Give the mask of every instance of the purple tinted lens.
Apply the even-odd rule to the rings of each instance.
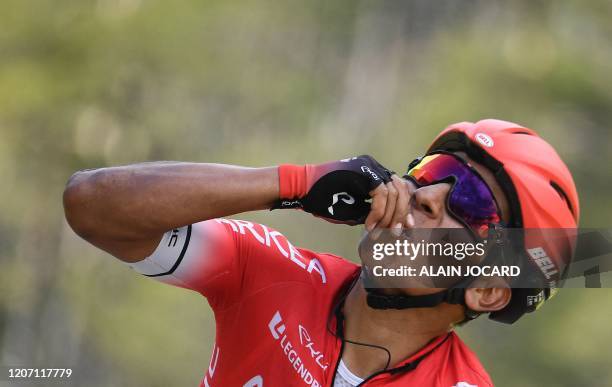
[[[421,185],[429,185],[453,177],[455,182],[448,201],[449,208],[452,213],[479,234],[489,223],[495,223],[499,221],[497,206],[489,188],[479,175],[463,162],[454,156],[447,154],[435,154],[424,157],[422,161],[409,171],[408,175],[412,177]]]
[[[478,231],[484,226],[486,226],[490,223],[495,223],[499,221],[499,217],[497,214],[497,207],[488,186],[464,164],[464,172],[461,176],[457,175],[457,181],[450,195],[449,202],[450,210],[456,215],[466,222],[469,226]]]

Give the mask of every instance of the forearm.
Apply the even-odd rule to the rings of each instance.
[[[69,179],[64,195],[64,205],[68,222],[79,235],[102,248],[106,240],[123,241],[158,239],[162,233],[173,228],[217,217],[226,216],[247,211],[269,208],[279,195],[277,167],[259,168],[249,168],[216,164],[163,162],[155,162],[78,172]]]

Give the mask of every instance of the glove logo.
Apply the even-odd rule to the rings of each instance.
[[[361,166],[361,168],[362,172],[370,174],[374,180],[379,180],[379,179],[378,175],[374,172],[367,166],[363,165],[365,166]]]
[[[351,205],[355,203],[355,199],[350,195],[346,192],[341,192],[333,194],[332,200],[332,204],[328,207],[328,211],[331,215],[335,215],[334,214],[333,206],[340,200],[341,200],[345,203]]]
[[[301,207],[302,205],[301,201],[299,200],[292,200],[294,201],[286,200],[282,200],[280,204],[281,208],[292,208]]]

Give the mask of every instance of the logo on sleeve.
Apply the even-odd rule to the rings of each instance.
[[[179,230],[177,229],[173,229],[172,232],[171,236],[169,239],[168,243],[168,247],[175,247],[179,237]]]

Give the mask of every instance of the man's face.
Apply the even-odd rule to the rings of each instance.
[[[402,180],[410,192],[409,199],[409,212],[414,220],[413,228],[417,235],[424,235],[422,230],[433,229],[463,229],[467,227],[452,215],[447,208],[447,199],[452,187],[451,183],[439,183],[418,187],[409,179]],[[509,222],[509,205],[506,197],[501,187],[492,174],[487,168],[469,158],[465,152],[454,152],[457,156],[470,163],[474,169],[478,172],[490,189],[498,205],[498,211],[503,222]],[[396,292],[390,289],[390,293],[402,293],[416,295],[433,293],[443,289],[432,286],[428,287],[396,289]],[[360,243],[360,252],[369,249],[372,243],[368,236],[364,236]],[[440,242],[430,239],[425,242]],[[368,265],[365,259],[364,264]],[[458,231],[457,235],[462,234]],[[403,263],[408,262],[404,259]]]
[[[411,208],[412,214],[415,220],[415,228],[462,228],[465,226],[451,215],[446,207],[446,201],[452,187],[450,183],[439,183],[421,187],[417,187],[410,179],[406,180],[413,193],[411,204]],[[487,168],[471,159],[465,152],[455,152],[453,153],[471,164],[477,171],[491,190],[497,202],[502,221],[507,222],[509,218],[509,205],[506,196],[501,187],[492,174]]]

